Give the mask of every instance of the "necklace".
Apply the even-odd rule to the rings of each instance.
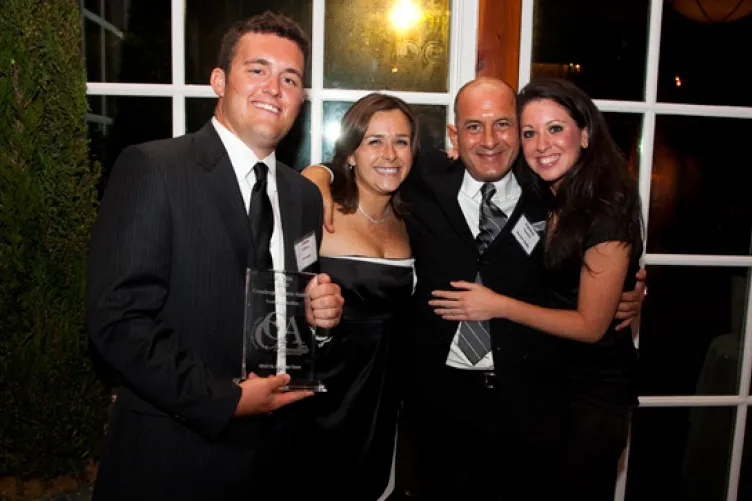
[[[359,205],[358,208],[361,213],[370,221],[375,224],[380,224],[384,222],[389,214],[389,206],[384,213],[383,217],[380,219],[375,219],[372,217]]]

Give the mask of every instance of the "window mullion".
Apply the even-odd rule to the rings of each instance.
[[[519,65],[519,70],[518,85],[520,89],[526,85],[530,80],[531,76],[532,54],[532,49],[534,25],[534,0],[522,0],[521,27]]]
[[[310,150],[310,156],[309,160],[311,164],[323,161],[322,141],[323,127],[323,102],[322,93],[324,82],[325,23],[325,0],[313,0],[312,25],[312,46],[311,57],[312,61],[311,68],[311,88],[308,96],[311,111]]]
[[[741,474],[741,466],[744,450],[744,441],[747,419],[748,406],[743,403],[738,406],[734,430],[730,464],[727,497],[728,501],[737,500],[739,479]],[[749,394],[752,375],[752,315],[752,297],[749,277],[748,276],[747,291],[747,302],[745,316],[744,340],[739,388],[739,395],[749,403]]]
[[[185,82],[185,0],[172,0],[171,5],[171,52],[172,84],[172,122],[173,138],[185,134],[186,111],[184,90]]]
[[[455,96],[462,85],[476,77],[478,34],[478,13],[479,5],[478,0],[452,0],[450,6],[451,11],[450,24],[448,92],[448,96]],[[447,123],[454,123],[454,111],[452,106],[447,106]]]

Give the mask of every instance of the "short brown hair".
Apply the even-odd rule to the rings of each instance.
[[[229,74],[232,61],[235,55],[238,41],[247,33],[269,34],[290,40],[299,47],[304,57],[304,65],[309,57],[309,41],[304,31],[295,21],[284,15],[267,11],[263,13],[235,23],[223,36],[218,56],[217,67]]]
[[[414,159],[419,149],[419,140],[418,123],[409,105],[400,98],[380,93],[371,93],[357,101],[349,108],[342,118],[340,138],[335,142],[334,156],[332,160],[332,168],[335,174],[331,189],[333,200],[341,206],[341,212],[348,214],[352,213],[358,208],[359,200],[354,171],[348,164],[348,157],[354,153],[361,143],[372,118],[377,112],[384,111],[398,110],[402,112],[409,122],[411,131],[410,136],[412,154]],[[400,217],[404,216],[406,209],[405,204],[400,197],[399,188],[392,197],[391,203],[394,211]]]

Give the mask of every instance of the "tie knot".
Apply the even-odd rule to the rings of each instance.
[[[484,202],[488,203],[492,199],[496,192],[496,189],[493,183],[484,183],[481,189],[482,197]]]
[[[265,163],[261,162],[257,162],[253,168],[255,176],[257,181],[262,182],[266,181],[268,171],[268,167]]]

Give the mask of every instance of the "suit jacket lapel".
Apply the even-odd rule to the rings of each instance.
[[[243,273],[249,262],[248,252],[253,252],[248,217],[234,170],[228,155],[214,127],[210,121],[196,133],[193,138],[197,162],[206,172],[206,185],[212,199],[220,214],[222,220],[226,227],[231,240],[240,269]]]
[[[441,166],[429,174],[426,180],[434,191],[447,218],[463,242],[475,249],[476,245],[470,229],[458,202],[458,194],[464,176],[465,168],[461,161],[458,160],[445,166]]]
[[[292,170],[278,161],[276,171],[276,177],[278,200],[284,238],[285,262],[285,269],[289,271],[298,271],[297,262],[294,252],[294,244],[296,239],[302,236],[301,231],[302,220],[301,205],[297,202],[302,195],[294,182],[290,178],[293,174]]]

